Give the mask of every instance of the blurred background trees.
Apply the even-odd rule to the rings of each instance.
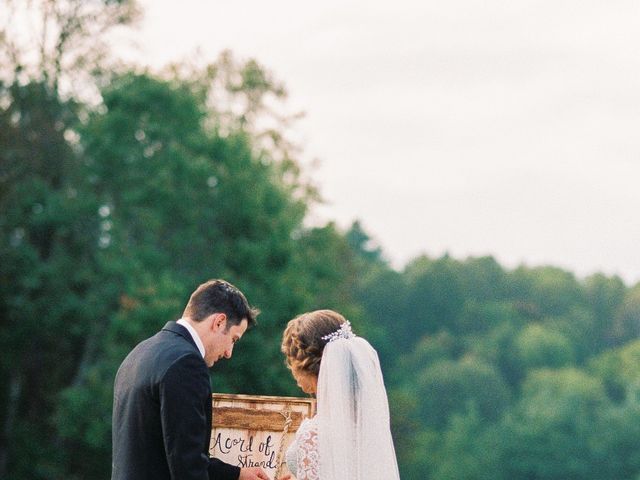
[[[280,335],[287,321],[302,311],[329,307],[345,313],[379,351],[389,392],[394,432],[403,479],[425,479],[638,479],[640,465],[640,285],[629,287],[618,278],[597,274],[583,280],[555,267],[505,269],[491,257],[463,259],[418,257],[401,270],[393,268],[358,221],[345,231],[332,224],[308,226],[305,214],[319,197],[315,186],[306,181],[300,166],[300,150],[288,140],[287,129],[298,116],[281,114],[287,90],[256,60],[239,60],[226,51],[211,65],[178,64],[158,73],[111,64],[105,35],[134,21],[138,12],[134,1],[60,0],[25,2],[3,0],[0,33],[0,411],[0,479],[105,479],[110,477],[112,383],[118,365],[133,346],[179,315],[192,289],[208,278],[221,277],[236,283],[263,312],[257,328],[238,345],[233,361],[216,366],[212,378],[215,391],[277,395],[300,395],[279,354]],[[26,17],[33,24],[26,37],[16,32]]]

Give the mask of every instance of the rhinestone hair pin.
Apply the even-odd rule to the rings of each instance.
[[[341,324],[340,328],[336,331],[330,334],[321,337],[322,340],[326,340],[328,344],[333,341],[341,338],[348,339],[352,338],[356,336],[351,329],[351,325],[349,321],[345,321],[345,322]]]

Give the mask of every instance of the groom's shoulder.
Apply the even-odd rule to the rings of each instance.
[[[193,354],[197,352],[186,337],[189,335],[185,328],[173,322],[168,322],[161,330],[151,337],[141,343],[139,346],[151,352],[162,353],[168,357],[179,357],[188,354]]]
[[[174,322],[169,322],[159,332],[137,344],[129,354],[127,358],[131,361],[138,362],[145,360],[152,363],[163,363],[171,361],[186,355],[197,353],[187,340],[185,339],[180,330],[182,327]]]

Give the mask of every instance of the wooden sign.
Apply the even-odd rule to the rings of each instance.
[[[210,451],[211,456],[240,467],[262,467],[273,480],[290,473],[286,467],[285,453],[303,419],[311,417],[315,414],[315,400],[308,398],[220,394],[213,394],[213,418]]]

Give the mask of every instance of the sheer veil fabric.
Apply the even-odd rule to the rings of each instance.
[[[359,337],[334,339],[325,346],[321,360],[317,391],[320,480],[400,480],[394,447],[390,430],[388,401],[377,353],[365,339]]]

